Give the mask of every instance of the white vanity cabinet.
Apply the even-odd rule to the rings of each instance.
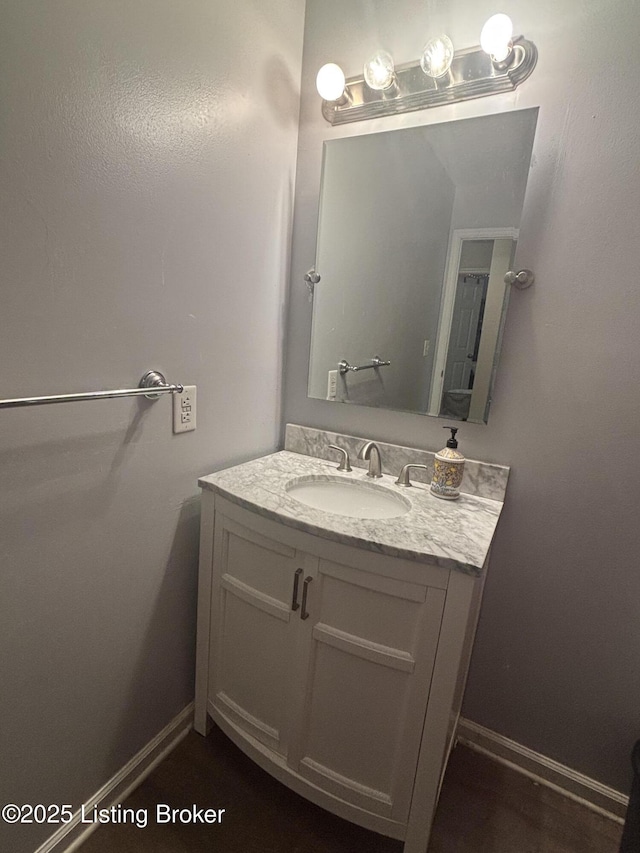
[[[455,728],[470,653],[482,583],[481,579],[421,562],[392,557],[322,538],[263,517],[207,489],[203,491],[200,565],[195,728],[204,735],[212,718],[246,754],[286,785],[321,806],[362,826],[405,841],[405,853],[424,853],[446,759]]]

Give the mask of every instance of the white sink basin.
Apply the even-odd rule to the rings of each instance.
[[[401,516],[410,510],[411,504],[407,499],[390,491],[386,488],[364,481],[348,479],[330,475],[313,475],[305,477],[295,478],[287,483],[285,488],[289,496],[310,507],[343,516],[366,519],[387,519]]]

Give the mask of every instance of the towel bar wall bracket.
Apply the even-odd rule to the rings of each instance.
[[[0,408],[11,408],[67,402],[77,402],[86,400],[105,399],[135,396],[142,396],[153,401],[163,394],[172,393],[182,393],[184,389],[182,384],[168,384],[163,374],[158,371],[150,370],[144,374],[137,388],[131,389],[124,389],[45,396],[19,398],[0,400]]]

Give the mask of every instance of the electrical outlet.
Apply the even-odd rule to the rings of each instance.
[[[196,428],[196,385],[184,386],[182,393],[173,393],[173,431],[175,434],[195,430]]]
[[[424,340],[423,351],[423,356],[426,356],[425,357],[429,354],[430,346],[430,340]]]
[[[337,384],[338,370],[329,370],[328,373],[327,400],[335,400],[337,396]]]

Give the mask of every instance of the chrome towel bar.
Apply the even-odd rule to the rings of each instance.
[[[377,368],[390,365],[390,361],[382,360],[379,356],[375,356],[372,360],[371,364],[356,366],[351,365],[343,358],[338,364],[338,366],[340,375],[343,375],[350,371],[356,372],[368,369]]]
[[[68,402],[136,396],[143,395],[149,399],[155,399],[162,394],[171,393],[181,393],[184,385],[178,384],[168,384],[164,376],[160,372],[151,370],[144,374],[137,388],[78,393],[47,396],[31,397],[0,400],[0,409]]]

